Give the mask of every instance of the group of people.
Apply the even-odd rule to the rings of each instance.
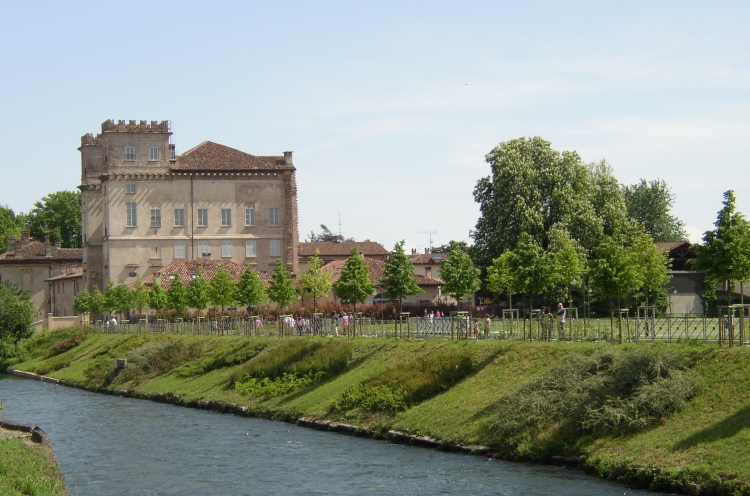
[[[548,307],[542,307],[543,321],[547,324],[546,326],[547,332],[543,339],[549,341],[553,340],[554,332],[554,328],[557,327],[558,331],[558,340],[566,340],[565,330],[566,312],[563,303],[557,303],[557,308],[554,312]]]
[[[116,331],[118,323],[114,315],[109,319],[105,319],[103,323],[103,325],[105,332],[110,331],[114,333]]]

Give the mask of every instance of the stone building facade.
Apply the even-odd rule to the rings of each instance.
[[[272,271],[279,258],[292,273],[298,273],[298,234],[296,178],[291,151],[278,156],[256,156],[222,145],[206,141],[180,155],[176,154],[168,121],[108,121],[103,122],[99,135],[85,134],[81,140],[81,173],[84,282],[104,288],[108,280],[129,284],[179,260],[227,260],[250,265],[261,273]]]

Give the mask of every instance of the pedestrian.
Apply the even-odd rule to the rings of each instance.
[[[558,326],[559,340],[565,340],[565,323],[566,311],[564,307],[562,302],[559,302],[557,306],[556,319]]]
[[[491,324],[492,322],[490,317],[488,313],[485,318],[484,323],[484,333],[485,337],[488,337],[490,333],[491,328]]]
[[[475,339],[479,339],[479,323],[475,319],[473,331],[475,338]]]
[[[117,324],[118,324],[116,319],[113,315],[112,317],[111,322],[111,328],[113,333],[116,333],[117,329]]]

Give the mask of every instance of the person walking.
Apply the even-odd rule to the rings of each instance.
[[[485,318],[484,323],[484,335],[486,338],[489,337],[490,332],[491,328],[491,324],[492,322],[490,317],[488,313]]]
[[[565,325],[566,311],[564,307],[562,302],[559,302],[557,306],[556,319],[558,327],[559,340],[566,340],[565,333]]]

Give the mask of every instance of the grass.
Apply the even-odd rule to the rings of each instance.
[[[122,336],[89,335],[78,345],[54,357],[44,358],[44,350],[72,334],[60,338],[40,337],[16,369],[36,371],[56,368],[49,375],[92,387],[104,386],[117,358],[128,357],[138,379],[124,375],[108,387],[129,390],[142,397],[168,393],[179,395],[181,401],[209,400],[242,405],[254,414],[283,419],[308,418],[333,419],[380,431],[391,429],[454,443],[489,445],[506,458],[544,462],[558,456],[578,459],[600,476],[666,491],[680,490],[685,483],[701,483],[709,494],[750,494],[750,350],[741,346],[730,349],[690,344],[650,344],[556,343],[409,341],[372,339],[268,338],[140,335]],[[541,411],[530,424],[527,417],[536,408]]]
[[[65,487],[63,477],[59,467],[50,452],[35,446],[29,446],[19,439],[9,438],[0,440],[0,494],[8,496],[24,495],[47,496],[67,495],[68,491]]]

